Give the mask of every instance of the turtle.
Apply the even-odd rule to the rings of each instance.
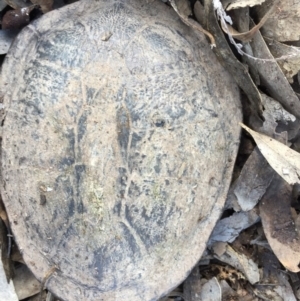
[[[226,197],[239,144],[240,130],[239,123],[242,118],[239,88],[218,61],[205,37],[183,23],[169,6],[160,1],[122,0],[83,0],[48,13],[25,27],[15,40],[2,65],[0,90],[3,106],[1,153],[1,195],[7,211],[14,238],[26,263],[34,274],[51,292],[62,300],[129,300],[133,301],[158,300],[186,278],[201,256],[214,226],[221,213]]]

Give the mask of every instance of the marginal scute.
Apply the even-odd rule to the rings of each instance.
[[[46,282],[48,289],[61,299],[70,301],[93,300],[113,301],[118,300],[140,301],[157,300],[181,282],[200,258],[210,234],[221,212],[226,196],[238,146],[241,112],[238,89],[227,72],[221,67],[204,37],[188,28],[162,1],[119,0],[111,1],[84,0],[47,14],[27,27],[16,39],[3,64],[0,91],[6,112],[3,128],[1,159],[1,193],[11,222],[11,226],[17,243],[23,251],[24,259],[38,279],[42,280],[55,265],[58,269]]]

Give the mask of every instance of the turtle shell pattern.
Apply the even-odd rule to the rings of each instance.
[[[200,258],[210,234],[221,212],[225,200],[238,147],[241,115],[238,87],[218,62],[204,36],[195,32],[182,23],[169,7],[159,1],[126,0],[89,1],[78,2],[47,14],[24,29],[14,43],[3,66],[0,86],[4,109],[1,167],[2,197],[6,207],[14,235],[26,262],[37,278],[41,280],[55,269],[45,284],[56,295],[64,300],[128,300],[135,301],[156,300],[181,282]]]

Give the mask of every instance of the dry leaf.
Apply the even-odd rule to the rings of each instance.
[[[300,154],[281,143],[269,137],[262,134],[256,132],[252,130],[243,124],[240,125],[254,138],[260,151],[271,166],[282,178],[290,184],[300,183]]]
[[[253,7],[253,6],[262,4],[266,0],[233,0],[230,5],[225,9],[228,10],[228,11],[233,9],[245,7]]]
[[[291,211],[292,187],[278,175],[275,175],[273,180],[268,190],[261,200],[259,208],[264,232],[271,247],[276,256],[286,269],[296,273],[300,271],[300,245],[299,241],[300,235],[295,226],[294,220]]]
[[[278,60],[278,64],[283,72],[290,83],[293,83],[293,76],[297,74],[299,72],[300,68],[300,47],[290,46],[276,41],[272,39],[266,38],[265,39],[270,51],[275,58],[283,57],[286,59],[282,60]]]
[[[271,249],[267,249],[263,247],[258,247],[256,252],[253,254],[255,257],[257,262],[259,263],[261,275],[262,275],[261,280],[258,284],[254,286],[254,291],[255,295],[262,298],[258,300],[264,300],[281,301],[285,300],[290,301],[296,301],[291,286],[287,280],[287,272],[282,270],[280,263]]]
[[[292,122],[296,121],[296,120],[295,116],[286,111],[279,102],[264,94],[262,94],[262,102],[264,106],[265,110],[264,112],[267,111],[269,115],[271,115],[274,121],[280,121],[286,123],[288,122]]]
[[[263,27],[262,30],[263,35],[274,39],[278,41],[295,41],[299,40],[300,34],[299,18],[300,12],[300,1],[296,0],[278,0],[277,5],[276,14],[267,20],[267,21]],[[269,0],[264,2],[261,6],[256,6],[256,12],[259,18],[263,16],[268,9],[270,3],[273,3],[273,0]]]
[[[221,25],[224,32],[231,35],[234,38],[239,40],[243,42],[249,42],[257,32],[265,23],[267,20],[272,14],[275,8],[275,5],[273,5],[267,12],[263,17],[258,24],[253,27],[249,31],[241,33],[234,29],[231,25],[227,24],[227,26],[223,26],[225,25],[221,22]]]
[[[40,6],[43,13],[46,13],[52,10],[53,6],[53,0],[31,0],[32,3]]]
[[[232,289],[229,285],[225,280],[221,280],[220,283],[221,288],[222,292],[222,300],[239,300],[238,297],[238,295],[236,291]]]
[[[208,246],[212,245],[215,242],[233,242],[240,233],[240,232],[256,223],[260,219],[255,210],[252,211],[244,212],[239,212],[235,213],[229,217],[222,219],[217,223],[211,236],[208,243]]]
[[[184,17],[188,17],[193,14],[191,9],[190,2],[187,0],[173,0],[171,3],[172,6],[176,5],[176,8],[180,14],[181,15],[186,16]]]
[[[2,262],[1,257],[1,248],[0,251],[0,300],[11,301],[17,301],[19,300],[16,294],[12,280],[11,279],[8,283],[6,276]]]
[[[255,207],[258,202],[264,194],[269,186],[273,178],[274,170],[270,167],[268,163],[261,154],[256,148],[249,157],[244,165],[239,177],[235,183],[234,193],[240,206],[243,211],[248,211]]]
[[[298,133],[300,125],[300,120],[295,119],[295,116],[286,111],[279,102],[268,96],[262,93],[262,102],[264,106],[264,110],[263,114],[264,120],[263,126],[256,131],[271,137],[287,145],[287,141],[295,138]]]
[[[299,287],[300,281],[300,276],[296,273],[289,272],[288,274],[290,281],[291,286],[294,292],[295,292],[296,298],[298,298],[298,301],[300,300],[300,285]]]
[[[280,272],[278,276],[279,281],[279,285],[277,285],[274,289],[275,292],[284,300],[293,301],[297,301],[297,299],[295,297],[294,293],[285,273]]]
[[[243,254],[236,252],[231,246],[227,245],[226,250],[226,251],[223,255],[219,256],[215,255],[214,257],[219,260],[228,264],[243,273],[243,274],[248,280],[251,284],[257,283],[260,279],[260,276],[258,267],[254,261],[250,258]]]
[[[215,40],[212,34],[204,29],[200,24],[193,19],[189,17],[190,13],[190,9],[189,2],[186,0],[169,0],[170,3],[174,10],[178,15],[182,21],[184,23],[188,26],[192,28],[194,30],[200,32],[204,34],[210,39],[212,48],[216,46],[215,41]]]
[[[259,58],[259,59],[248,59],[248,65],[258,71],[262,85],[267,89],[270,95],[276,100],[280,102],[287,111],[299,118],[300,118],[300,104],[299,100],[279,66],[270,52],[263,38],[258,31],[250,44],[253,50],[254,57]]]
[[[201,24],[203,25],[208,24],[208,28],[205,28],[214,35],[216,43],[216,47],[213,49],[222,65],[231,73],[239,87],[244,91],[248,98],[251,105],[251,111],[253,116],[256,116],[262,114],[261,97],[259,92],[251,77],[248,72],[247,68],[236,58],[228,44],[223,32],[220,27],[217,19],[215,13],[215,9],[213,3],[209,0],[205,0],[205,10],[208,12],[206,16],[207,20]],[[199,17],[198,13],[202,8],[200,3],[196,2],[194,7],[195,11],[195,15],[198,21],[201,22],[201,16]]]
[[[16,293],[20,301],[21,300],[22,300],[29,297],[34,295],[40,292],[40,283],[34,276],[27,266],[23,264],[19,264],[15,271],[15,276],[13,280],[14,285]]]
[[[220,285],[216,277],[214,277],[211,279],[203,285],[201,291],[200,296],[200,300],[213,301],[220,301],[222,300],[222,296],[221,289]]]
[[[259,284],[255,286],[254,293],[254,294],[261,299],[258,300],[286,301],[297,301],[288,280],[285,278],[287,278],[282,271],[277,271],[277,274],[273,273],[272,275],[275,283],[271,282],[267,283],[263,285]]]
[[[211,249],[215,255],[216,254],[218,256],[222,256],[226,251],[227,244],[226,242],[222,242],[218,241],[219,242],[215,242],[212,246]]]

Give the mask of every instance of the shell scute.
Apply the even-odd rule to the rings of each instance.
[[[54,265],[60,268],[47,282],[49,289],[64,300],[156,300],[183,280],[199,259],[224,203],[238,146],[239,132],[238,123],[241,118],[238,88],[216,59],[205,39],[180,22],[170,10],[157,0],[148,4],[137,0],[102,1],[82,1],[46,15],[22,32],[12,47],[3,66],[0,90],[3,95],[6,112],[3,128],[1,163],[2,183],[2,194],[9,216],[18,218],[18,225],[11,224],[18,244],[24,251],[24,258],[27,263],[36,262],[31,268],[40,280]],[[22,56],[20,50],[25,47],[30,50]],[[11,72],[13,67],[18,76]]]

